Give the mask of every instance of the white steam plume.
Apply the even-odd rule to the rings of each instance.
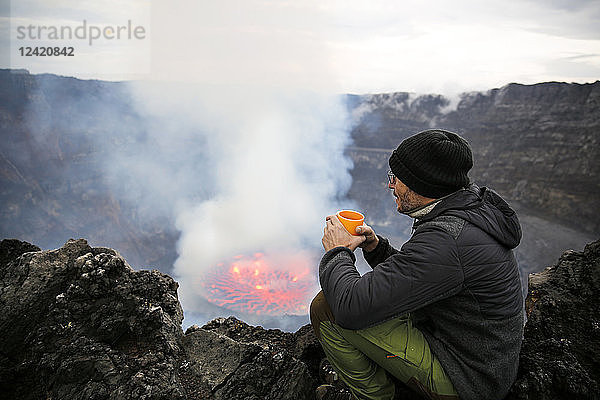
[[[208,303],[195,291],[196,280],[205,270],[226,259],[242,253],[293,253],[307,249],[322,250],[320,241],[325,217],[339,208],[352,206],[342,200],[351,183],[349,171],[352,166],[344,151],[350,140],[349,123],[344,97],[340,96],[338,82],[332,70],[334,53],[325,29],[331,18],[329,9],[312,0],[308,3],[259,1],[209,3],[185,0],[183,13],[170,2],[158,1],[152,3],[153,79],[164,81],[193,78],[198,85],[138,84],[134,91],[141,114],[159,117],[148,135],[161,155],[166,147],[174,163],[156,169],[157,180],[143,171],[152,186],[158,183],[169,189],[168,202],[173,210],[177,229],[181,232],[174,274],[180,284],[180,297],[186,313],[207,313]],[[150,164],[159,162],[155,154],[149,153]],[[316,282],[318,256],[313,267]]]
[[[172,205],[175,209],[176,227],[181,232],[174,274],[180,285],[180,299],[187,314],[201,314],[205,318],[216,315],[205,308],[210,307],[195,287],[197,280],[206,270],[235,255],[262,252],[269,254],[293,254],[305,250],[322,251],[320,242],[325,217],[339,208],[352,206],[344,197],[351,183],[350,170],[352,163],[343,153],[349,142],[349,118],[343,96],[319,94],[312,92],[274,90],[252,87],[191,87],[184,90],[181,86],[146,84],[133,86],[139,108],[144,115],[152,115],[160,120],[149,133],[153,138],[150,142],[162,141],[162,146],[176,146],[183,168],[193,165],[190,155],[198,154],[197,146],[202,146],[202,159],[196,160],[204,167],[193,175],[180,170],[170,171],[173,180],[181,179],[196,190],[182,190],[182,183],[168,183],[168,178],[154,181],[162,186],[178,188],[179,195],[171,196]],[[159,168],[161,154],[148,154],[147,161]],[[312,267],[316,283],[317,264]],[[148,184],[152,185],[153,177],[147,176]],[[285,269],[286,265],[278,265],[278,269]]]
[[[214,198],[182,211],[177,217],[177,227],[182,231],[175,270],[181,284],[180,294],[184,308],[189,311],[198,311],[194,283],[204,270],[214,266],[217,262],[240,253],[245,254],[261,251],[269,253],[293,253],[306,248],[318,248],[325,216],[337,208],[334,203],[350,186],[348,170],[352,165],[343,156],[343,150],[348,140],[345,110],[336,98],[304,94],[284,95],[272,93],[257,98],[256,93],[235,91],[238,107],[223,107],[229,113],[234,113],[236,117],[215,122],[213,126],[216,142],[215,146],[218,156],[213,157],[218,193]],[[216,105],[213,97],[209,103]]]

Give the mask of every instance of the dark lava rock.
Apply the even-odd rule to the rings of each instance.
[[[275,329],[265,329],[259,326],[251,326],[233,317],[227,318],[218,318],[206,324],[201,328],[193,327],[188,329],[185,333],[196,330],[204,330],[214,332],[228,337],[238,342],[251,343],[273,353],[281,349],[285,354],[302,363],[308,375],[302,377],[305,381],[305,385],[311,398],[318,383],[317,381],[319,364],[325,355],[310,325],[303,326],[296,333],[290,333]]]
[[[191,329],[185,336],[181,328],[183,313],[177,297],[178,284],[169,276],[157,271],[134,271],[116,251],[105,248],[93,248],[81,239],[68,241],[61,249],[45,251],[19,240],[3,240],[0,244],[0,341],[0,398],[15,399],[235,399],[312,399],[317,382],[311,370],[323,355],[315,339],[307,328],[294,333],[269,331],[237,321],[217,329],[222,319],[215,320],[204,329]],[[234,339],[225,334],[234,332],[236,324],[244,327]],[[318,352],[307,364],[298,358]]]
[[[5,265],[27,252],[34,252],[42,250],[35,245],[15,239],[7,239],[0,242],[0,265]],[[1,270],[0,274],[3,273]]]
[[[297,332],[293,333],[284,332],[278,329],[265,329],[259,326],[251,326],[233,317],[227,318],[218,318],[205,324],[202,329],[212,331],[226,336],[236,341],[248,343],[253,343],[265,348],[274,347],[284,349],[295,358],[303,362],[307,365],[313,376],[318,376],[318,370],[320,361],[325,357],[324,353],[310,325],[306,325],[300,328]],[[193,327],[187,330],[193,330]]]
[[[134,271],[116,251],[104,248],[90,248],[86,240],[69,240],[60,250],[29,252],[0,265],[0,332],[3,339],[0,343],[0,391],[5,398],[24,399],[117,399],[184,398],[176,372],[182,354],[181,341],[181,323],[183,315],[177,296],[177,283],[168,276],[157,271]],[[29,248],[25,245],[2,241],[2,249],[13,244],[15,251]]]
[[[306,364],[294,356],[294,334],[275,330],[266,330],[260,327],[252,327],[233,317],[215,319],[201,328],[194,326],[186,331],[184,342],[188,355],[189,367],[198,375],[203,375],[216,400],[243,399],[313,399],[316,384]]]
[[[0,243],[0,368],[0,399],[161,399],[256,400],[313,399],[316,387],[324,382],[319,376],[319,365],[325,355],[308,324],[294,333],[248,325],[232,317],[215,319],[202,327],[194,326],[183,333],[181,326],[183,314],[177,296],[177,283],[170,277],[157,271],[134,271],[116,251],[105,248],[93,248],[83,239],[68,241],[61,249],[45,251],[19,240],[5,240]],[[528,315],[518,377],[507,400],[598,399],[600,376],[600,315],[597,300],[600,289],[600,240],[587,246],[583,252],[566,252],[556,265],[530,277],[529,295],[526,304]],[[420,398],[401,384],[397,384],[396,398],[412,400]]]
[[[526,302],[528,318],[525,328],[523,347],[520,356],[520,367],[517,380],[512,389],[509,399],[545,400],[550,399],[600,399],[600,307],[599,303],[600,283],[600,240],[586,246],[583,252],[567,251],[562,255],[557,264],[537,274],[531,274],[529,278],[529,292]]]

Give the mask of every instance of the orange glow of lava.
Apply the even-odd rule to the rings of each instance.
[[[199,282],[205,297],[212,303],[225,308],[246,313],[276,315],[298,315],[307,313],[311,295],[315,294],[316,280],[316,275],[311,273],[314,262],[308,254],[300,253],[290,256],[279,256],[269,257],[262,253],[256,253],[252,256],[236,255],[229,263],[223,262],[205,272]]]

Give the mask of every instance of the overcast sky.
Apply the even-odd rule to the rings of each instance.
[[[404,91],[451,94],[462,91],[483,90],[513,82],[530,83],[549,81],[592,82],[600,78],[600,1],[562,0],[516,0],[344,1],[225,0],[217,1],[183,0],[19,0],[3,6],[1,45],[11,57],[2,59],[2,67],[27,68],[33,73],[48,72],[79,77],[115,80],[128,79],[190,81],[213,84],[252,84],[261,86],[296,87],[351,93]],[[83,22],[101,28],[131,25],[143,27],[143,39],[100,39],[89,45],[89,36],[84,40],[17,39],[18,26],[81,26]],[[23,46],[45,46],[74,47],[75,57],[20,57],[19,48]]]

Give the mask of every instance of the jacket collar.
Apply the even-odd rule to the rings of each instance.
[[[419,225],[420,223],[431,220],[449,210],[467,210],[479,207],[484,204],[483,196],[487,188],[484,187],[480,188],[475,184],[471,184],[469,187],[461,189],[437,200],[434,207],[429,212],[424,215],[419,216],[415,222],[415,227]],[[413,210],[410,211],[412,214]]]

